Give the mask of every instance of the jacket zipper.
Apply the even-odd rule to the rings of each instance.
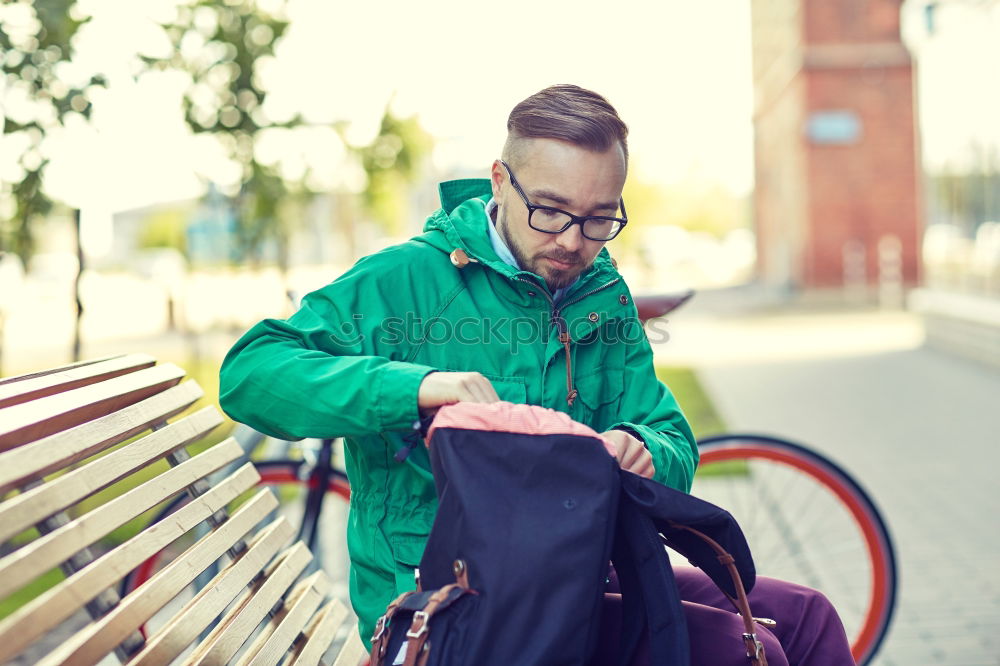
[[[562,306],[564,308],[574,304],[590,296],[606,289],[618,283],[622,278],[616,278],[592,290],[570,302]]]
[[[566,399],[568,406],[572,406],[579,393],[574,384],[572,372],[571,339],[566,323],[561,314],[561,308],[556,306],[553,297],[548,294],[546,290],[538,285],[535,281],[524,278],[516,277],[516,280],[529,284],[539,289],[542,294],[549,302],[551,307],[550,322],[555,323],[558,331],[558,338],[564,349],[566,359],[567,393]],[[574,304],[619,282],[621,278],[617,278],[592,290],[572,301],[560,307],[564,308]]]

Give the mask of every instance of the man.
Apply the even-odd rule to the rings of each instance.
[[[688,492],[699,456],[694,437],[672,394],[654,375],[651,348],[638,326],[632,296],[604,246],[624,229],[628,221],[621,195],[628,170],[627,127],[602,96],[575,86],[552,86],[526,99],[511,111],[502,159],[493,162],[490,180],[451,181],[440,186],[442,208],[429,217],[422,235],[363,259],[338,280],[306,297],[300,310],[287,321],[265,320],[249,331],[231,350],[221,369],[221,403],[227,414],[264,432],[286,438],[346,436],[345,458],[353,492],[348,529],[351,600],[359,617],[362,636],[369,636],[379,615],[394,597],[415,585],[413,579],[437,506],[427,453],[412,437],[412,425],[419,415],[459,401],[529,403],[557,409],[607,435],[616,444],[621,467]],[[689,618],[695,655],[699,649],[700,614],[713,629],[732,620],[731,612],[693,606]],[[773,636],[768,637],[770,652],[781,653]],[[739,657],[739,628],[731,633]]]

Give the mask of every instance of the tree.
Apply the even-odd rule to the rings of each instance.
[[[263,260],[266,249],[276,248],[280,267],[287,268],[287,246],[293,219],[310,193],[308,171],[282,170],[281,165],[263,159],[256,149],[267,133],[306,127],[300,115],[277,119],[267,116],[267,68],[272,64],[288,25],[285,11],[288,0],[197,0],[179,7],[175,21],[162,25],[174,49],[169,59],[146,58],[151,67],[170,68],[186,72],[192,79],[184,98],[185,120],[196,134],[212,137],[222,147],[228,159],[241,167],[238,184],[216,183],[231,196],[236,214],[236,233],[241,255],[252,261]],[[391,235],[404,231],[405,193],[417,174],[431,141],[414,117],[400,118],[386,108],[377,137],[369,145],[349,147],[367,175],[367,185],[362,194],[362,203],[369,215]]]
[[[72,0],[36,0],[12,2],[0,6],[0,54],[4,54],[2,65],[4,97],[2,120],[4,146],[17,146],[18,155],[16,168],[20,173],[9,183],[0,183],[0,250],[9,249],[26,262],[35,248],[33,225],[51,211],[54,202],[44,188],[44,172],[49,162],[44,152],[43,144],[47,134],[76,117],[87,121],[90,117],[94,92],[106,85],[100,73],[82,73],[73,69],[73,42],[79,28],[87,19]],[[78,361],[80,352],[80,322],[83,311],[79,288],[84,262],[79,236],[80,218],[78,209],[74,214],[78,263],[74,289],[76,305],[72,359]]]
[[[378,134],[369,145],[351,148],[358,157],[367,177],[367,185],[362,194],[363,203],[371,218],[381,225],[386,233],[397,236],[407,231],[405,224],[406,207],[405,196],[410,185],[418,178],[423,160],[431,148],[432,139],[420,125],[416,116],[400,118],[387,106],[382,118]]]
[[[0,184],[0,249],[16,253],[26,262],[35,247],[32,225],[51,211],[54,202],[44,188],[44,173],[49,161],[45,155],[43,145],[46,135],[75,117],[89,120],[94,92],[105,86],[105,79],[98,73],[82,74],[72,66],[73,42],[79,27],[89,19],[80,13],[72,0],[36,0],[4,3],[0,8],[0,59],[2,63],[4,102],[0,119],[3,129],[4,152],[16,151],[16,176]]]
[[[285,181],[275,166],[261,163],[255,152],[255,142],[261,132],[271,128],[296,126],[302,123],[297,117],[280,123],[272,121],[263,110],[267,92],[260,72],[274,56],[275,49],[288,25],[284,17],[285,1],[269,2],[266,10],[253,0],[228,0],[224,3],[208,0],[199,1],[178,7],[176,21],[162,25],[173,47],[171,56],[163,59],[145,58],[148,65],[157,68],[173,68],[187,73],[192,78],[183,100],[185,120],[195,133],[213,138],[223,150],[228,159],[239,166],[240,176],[235,183],[216,183],[232,197],[237,219],[236,236],[240,255],[258,263],[269,243],[275,243],[279,252],[279,262],[284,267],[287,230],[281,219],[279,204],[285,196],[304,193],[303,183]]]

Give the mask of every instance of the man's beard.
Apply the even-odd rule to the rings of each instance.
[[[544,278],[548,287],[553,292],[572,284],[583,271],[587,269],[590,265],[585,265],[580,254],[568,252],[555,248],[535,257],[529,257],[515,241],[509,233],[506,217],[500,209],[497,216],[496,229],[510,250],[521,270],[529,271]],[[546,257],[562,262],[572,264],[568,269],[559,269],[543,262]]]

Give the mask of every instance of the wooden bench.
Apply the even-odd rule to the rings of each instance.
[[[187,448],[224,421],[216,408],[209,406],[185,413],[202,395],[202,390],[177,367],[142,355],[126,355],[0,380],[0,601],[4,601],[45,573],[60,568],[65,578],[0,620],[0,664],[22,656],[20,663],[93,664],[112,654],[127,664],[313,664],[357,665],[365,652],[345,605],[328,597],[330,584],[324,571],[303,575],[313,556],[302,543],[289,544],[294,530],[285,518],[267,521],[278,501],[269,489],[255,487],[260,476],[249,462],[221,481],[209,483],[204,477],[240,458],[244,453],[232,437],[193,455]],[[121,579],[145,560],[205,524],[209,529],[135,591],[120,599],[116,588]],[[108,533],[184,491],[195,498],[164,520],[111,547],[101,543]],[[167,605],[220,557],[223,565],[210,583],[173,613]],[[90,619],[76,632],[54,641],[52,631],[84,608]],[[155,615],[160,626],[144,636],[148,621]],[[235,499],[248,497],[231,515],[226,509]],[[122,492],[96,494],[113,485]]]

